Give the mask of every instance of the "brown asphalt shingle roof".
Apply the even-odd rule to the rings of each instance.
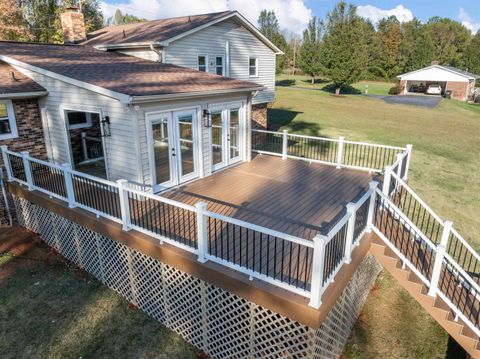
[[[106,44],[146,43],[159,42],[169,39],[180,34],[191,30],[197,27],[231,14],[235,13],[235,11],[225,11],[222,12],[198,15],[163,19],[148,21],[140,23],[129,24],[112,26],[101,29],[88,34],[87,39],[83,44],[93,45],[91,46]]]
[[[38,84],[18,71],[14,68],[6,63],[0,61],[0,95],[9,94],[14,94],[36,92],[41,92],[46,91],[43,87]],[[15,75],[13,79],[12,73]]]
[[[262,88],[262,86],[251,82],[238,80],[168,64],[157,63],[117,53],[98,50],[90,46],[78,45],[51,45],[24,43],[6,42],[0,42],[0,56],[6,56],[15,60],[64,76],[119,93],[134,96],[162,95],[201,92],[244,90],[248,91]]]

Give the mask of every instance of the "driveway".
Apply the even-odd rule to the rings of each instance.
[[[368,96],[377,98],[382,99],[387,103],[394,104],[401,104],[408,105],[425,107],[430,108],[435,108],[443,98],[439,96],[415,95],[388,96],[378,95],[368,95]]]

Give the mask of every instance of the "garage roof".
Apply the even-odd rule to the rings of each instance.
[[[480,76],[454,67],[441,65],[434,65],[427,67],[414,71],[397,76],[398,79],[402,79],[424,81],[454,81],[455,77],[459,76],[465,80],[475,80],[480,78]]]

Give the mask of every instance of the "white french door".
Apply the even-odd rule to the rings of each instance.
[[[150,164],[153,187],[155,192],[180,184],[198,177],[199,173],[198,154],[198,135],[196,110],[192,109],[190,110],[160,113],[150,117],[148,122],[147,133],[150,142]]]
[[[223,105],[210,108],[211,118],[211,149],[212,167],[213,171],[217,170],[235,163],[241,161],[242,157],[242,145],[243,141],[242,130],[243,116],[241,104],[232,104],[228,105]]]

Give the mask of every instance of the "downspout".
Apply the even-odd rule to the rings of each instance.
[[[225,44],[225,76],[228,77],[230,76],[230,50],[229,41],[226,41]]]
[[[156,49],[155,48],[153,44],[150,44],[150,49],[158,55],[158,62],[161,63],[163,62],[163,52]]]

